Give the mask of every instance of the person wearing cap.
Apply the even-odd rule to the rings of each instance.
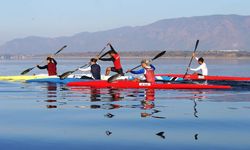
[[[106,74],[104,75],[108,76],[112,70],[112,72],[115,72],[119,74],[124,75],[123,70],[121,65],[120,56],[114,49],[112,45],[109,43],[106,45],[110,46],[111,50],[107,52],[98,58],[99,60],[104,61],[112,61],[114,65],[114,67],[108,67],[106,70]],[[108,53],[110,56],[110,58],[102,58],[107,55]]]
[[[49,77],[50,76],[58,75],[57,74],[57,63],[55,59],[51,56],[50,56],[48,57],[47,58],[47,65],[41,66],[37,65],[37,68],[42,69],[47,69]]]
[[[97,59],[95,58],[91,58],[90,61],[90,65],[86,68],[80,68],[77,70],[84,72],[90,71],[92,76],[93,77],[88,79],[92,79],[99,80],[101,79],[101,68],[99,64],[97,64]],[[88,78],[87,76],[83,76],[82,78]]]
[[[151,63],[150,65],[150,61],[146,59],[143,59],[141,62],[142,69],[136,71],[130,70],[126,71],[129,72],[131,72],[133,74],[144,74],[145,78],[146,78],[146,82],[153,83],[155,82],[155,77],[154,72],[155,68]]]
[[[205,63],[203,58],[201,57],[199,58],[195,56],[195,53],[193,53],[193,57],[195,57],[195,58],[198,62],[200,66],[196,68],[188,68],[189,70],[197,72],[197,71],[201,70],[201,74],[198,75],[204,75],[202,76],[208,75],[208,69],[206,63]]]

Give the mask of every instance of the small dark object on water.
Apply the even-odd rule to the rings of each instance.
[[[105,132],[107,136],[109,136],[113,133],[107,130],[106,132]]]
[[[160,132],[155,135],[162,137],[161,138],[165,139],[164,132]]]
[[[114,116],[114,115],[110,113],[107,113],[105,116],[109,118],[115,117]]]

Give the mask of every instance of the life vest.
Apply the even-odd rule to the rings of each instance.
[[[151,68],[145,68],[145,72],[144,76],[145,76],[147,82],[152,83],[156,82],[155,81],[155,77],[154,70]]]
[[[50,76],[57,75],[57,69],[56,64],[50,62],[49,64],[48,62],[48,67],[47,68],[49,77]]]
[[[119,54],[115,54],[113,57],[114,59],[114,63],[113,61],[115,69],[117,70],[122,68],[120,60],[120,58]]]

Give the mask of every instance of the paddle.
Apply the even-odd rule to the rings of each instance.
[[[186,71],[183,77],[184,79],[187,74],[189,69],[189,68],[191,65],[193,58],[193,54],[192,56]],[[196,43],[193,53],[195,53],[197,49],[199,42],[199,40],[197,40]]]
[[[26,74],[35,68],[37,67],[35,66],[30,68],[29,68],[25,70],[21,73],[21,75],[25,75]],[[61,52],[63,49],[67,47],[67,45],[65,45],[55,53],[53,54],[54,56]]]
[[[108,79],[108,82],[112,82],[118,79],[121,75],[122,74],[116,74],[112,76]],[[155,57],[150,60],[150,62],[151,62],[157,59],[162,56],[167,52],[165,51],[161,51],[163,52],[158,53]],[[139,65],[135,67],[130,70],[131,71],[136,69],[142,66],[140,65]],[[128,73],[127,71],[126,73]]]
[[[60,75],[59,76],[61,80],[65,79],[66,78],[73,73],[79,70],[78,69],[78,68],[82,68],[87,66],[91,64],[88,63],[84,65],[80,67],[79,67],[76,69],[72,71],[68,71]],[[106,48],[106,45],[99,53],[97,56],[97,57],[101,55],[102,53]]]

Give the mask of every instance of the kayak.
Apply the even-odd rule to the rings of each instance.
[[[187,74],[184,79],[187,80],[207,80],[222,81],[250,81],[250,77],[244,77],[228,76],[206,76],[194,74]],[[184,74],[157,74],[157,76],[167,76],[172,77],[183,78],[184,76]]]
[[[49,77],[47,74],[41,74],[37,75],[24,75],[10,76],[0,76],[0,80],[3,81],[15,81],[13,82],[18,81],[23,81],[33,79],[50,78]],[[53,77],[52,75],[51,77]]]
[[[81,79],[81,78],[83,75],[78,74],[76,75],[71,75],[67,78],[63,79],[61,79],[57,76],[47,78],[43,78],[31,79],[26,80],[26,82],[30,83],[31,82],[41,82],[56,83],[67,84],[65,83],[80,81],[88,81],[92,79]],[[167,81],[165,82],[172,81],[183,81],[183,78],[163,76],[157,76],[154,78],[158,81]],[[134,80],[135,78],[131,76],[121,76],[123,77],[119,77],[118,80]],[[101,78],[102,80],[106,80],[111,76],[106,76],[102,75]],[[85,75],[83,76],[91,77],[91,75],[89,74],[83,74]]]
[[[60,79],[59,77],[56,77],[52,78],[44,78],[34,79],[26,80],[27,83],[35,82],[42,83],[42,82],[55,83],[65,84],[70,82],[81,81],[85,81],[88,79],[74,78],[70,78]]]
[[[151,89],[230,89],[231,87],[232,86],[215,85],[197,84],[187,84],[161,83],[148,83],[140,82],[125,80],[118,80],[114,82],[110,83],[106,81],[98,80],[94,81],[76,82],[70,82],[66,85],[69,86],[80,86],[85,87],[104,88],[129,88],[134,89],[132,88]]]

